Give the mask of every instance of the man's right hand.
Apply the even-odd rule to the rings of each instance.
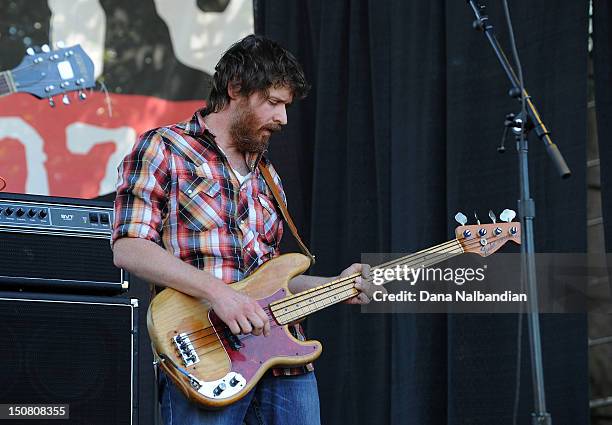
[[[125,237],[117,240],[113,246],[114,260],[115,265],[119,268],[125,269],[147,281],[173,288],[181,292],[200,299],[205,299],[209,301],[218,317],[227,325],[234,334],[242,333],[268,336],[270,332],[269,318],[259,304],[252,298],[233,289],[221,280],[214,277],[209,273],[198,269],[182,261],[152,241],[138,238]]]
[[[213,300],[211,300],[211,306],[215,313],[230,329],[233,334],[246,334],[261,335],[268,336],[270,333],[270,323],[267,315],[257,301],[250,297],[235,290],[224,284],[224,286],[219,286]]]

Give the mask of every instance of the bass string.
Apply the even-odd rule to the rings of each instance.
[[[419,262],[423,259],[421,258],[417,259],[416,257],[423,257],[424,251],[419,252],[384,264],[388,265],[398,265],[410,264],[410,262],[415,260]],[[354,282],[354,277],[348,277],[340,282],[335,282],[334,285],[341,284],[333,289],[334,290],[341,289],[341,292],[346,289],[352,289]],[[200,354],[197,350],[213,344],[217,344],[219,342],[215,337],[213,340],[202,345],[195,347],[196,353]],[[444,251],[442,254],[449,258],[465,251],[462,248],[461,251],[453,252]],[[456,244],[457,240],[452,240],[444,244],[438,245],[438,248]],[[220,347],[216,347],[202,354],[207,354],[225,348],[222,346]],[[257,335],[249,334],[237,338],[241,341]],[[465,244],[470,248],[481,243],[479,241],[475,241],[472,243]],[[217,334],[213,328],[213,332],[202,337],[195,339],[198,340]],[[341,297],[340,302],[353,297],[352,293],[347,296]],[[337,302],[335,302],[307,313],[310,314]],[[282,326],[276,322],[271,325],[271,329]],[[191,334],[213,327],[211,326],[207,327],[191,333]],[[219,335],[220,338],[228,340],[224,336]],[[288,312],[280,315],[280,316],[289,314],[292,312]],[[330,296],[323,298],[326,299],[330,299]],[[326,290],[326,292],[331,292],[332,290]],[[298,307],[299,309],[303,309],[305,307]],[[429,260],[436,260],[435,257]],[[428,255],[432,253],[429,251]],[[438,259],[439,261],[439,255],[437,255]],[[376,266],[379,268],[382,266]],[[265,310],[270,310],[266,308]]]
[[[385,266],[394,265],[407,265],[413,260],[415,266],[434,253],[436,255],[428,260],[437,262],[441,261],[440,256],[450,258],[450,256],[457,255],[465,251],[458,251],[452,255],[446,250],[440,248],[445,248],[449,246],[458,244],[456,239],[426,250],[420,251],[414,254],[384,263]],[[360,274],[356,274],[337,281],[327,287],[316,296],[320,297],[342,287],[354,284],[355,278]],[[270,304],[276,307],[279,303],[286,302],[290,302],[287,307],[295,306],[301,302],[309,296],[312,297],[311,294],[300,293],[286,299]],[[212,332],[203,336],[198,339],[213,335],[216,333],[212,326],[208,326],[185,334],[189,336],[202,331],[212,328]],[[294,309],[280,314],[279,317],[289,315],[298,310],[305,307],[298,307]],[[480,244],[479,240],[465,244],[470,247]],[[270,312],[270,307],[263,307],[264,311]],[[323,300],[330,299],[334,295],[323,297]],[[371,277],[367,279],[368,283],[374,279]],[[296,301],[295,297],[302,298]],[[380,265],[375,268],[381,268]]]
[[[315,296],[320,297],[331,292],[335,294],[326,296],[316,302],[328,300],[348,289],[352,289],[354,282],[354,277],[350,276],[343,280],[336,282],[325,289],[325,291]],[[430,250],[431,252],[422,251],[384,264],[390,265],[400,265],[409,264],[414,261],[421,262],[423,255],[430,255],[436,251]],[[213,327],[212,332],[195,339],[197,341],[216,334],[215,330],[212,325],[190,333],[187,335],[191,335]],[[442,252],[442,256],[450,257],[461,253],[464,251],[451,252],[438,250],[437,253]],[[298,309],[303,309],[308,307],[297,307],[296,309],[279,314],[278,318],[291,314]],[[335,303],[333,302],[322,307],[318,307],[314,310],[310,310],[307,314],[310,314]],[[198,349],[217,342],[216,337],[214,340],[194,348]],[[456,240],[454,240],[438,246],[438,248],[456,244]],[[347,296],[342,297],[336,302],[340,302],[353,296],[352,293]],[[438,262],[440,255],[436,255],[436,257],[428,259]],[[243,339],[254,335],[250,334],[238,339]],[[271,327],[284,326],[279,324],[275,326],[274,322]],[[480,241],[469,244],[474,245],[479,244]],[[289,304],[289,306],[297,304],[301,301]],[[263,309],[269,311],[269,307]],[[227,326],[222,327],[223,331]],[[268,315],[269,318],[275,318]]]

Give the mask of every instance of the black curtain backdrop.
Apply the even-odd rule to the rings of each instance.
[[[593,0],[593,46],[596,108],[600,163],[601,195],[606,247],[606,252],[612,252],[612,165],[610,161],[612,157],[612,145],[609,138],[612,132],[612,32],[609,28],[612,23],[612,7],[609,1]]]
[[[473,15],[465,1],[431,2],[328,1],[289,2],[254,0],[256,31],[280,42],[298,57],[314,87],[310,97],[290,109],[287,130],[273,139],[270,154],[284,181],[290,208],[318,259],[312,273],[332,276],[367,252],[412,252],[452,238],[454,215],[459,209],[472,218],[475,209],[483,220],[489,210],[515,209],[518,196],[517,159],[512,139],[504,156],[495,152],[503,131],[504,115],[519,110],[519,105],[505,95],[510,86],[484,36],[471,29]],[[511,424],[516,383],[517,315],[361,315],[358,308],[339,306],[308,318],[307,333],[324,342],[324,354],[316,364],[324,424]],[[530,146],[532,194],[537,203],[536,248],[538,252],[584,252],[586,248],[586,127],[587,1],[568,2],[523,0],[510,2],[527,87],[574,174],[570,180],[560,181],[535,137]],[[548,408],[555,424],[588,424],[588,391],[586,317],[579,315],[541,315],[541,320]],[[523,323],[518,423],[530,423],[533,401],[526,319]],[[490,2],[489,15],[508,53],[507,30],[499,2]],[[288,233],[285,238],[286,251],[297,250]]]

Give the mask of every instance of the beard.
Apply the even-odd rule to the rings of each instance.
[[[256,116],[250,108],[246,106],[237,111],[233,117],[229,128],[229,132],[235,146],[241,153],[263,153],[267,148],[269,143],[269,139],[272,133],[277,132],[281,130],[281,125],[273,123],[261,126]]]

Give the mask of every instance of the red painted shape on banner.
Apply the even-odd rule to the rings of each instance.
[[[12,188],[24,188],[25,186],[27,171],[25,156],[25,148],[19,141],[10,137],[0,139],[0,175],[7,183],[7,187],[3,190],[8,191],[13,191]],[[0,181],[0,187],[2,187],[2,183]]]
[[[78,100],[75,93],[69,94],[71,105],[64,105],[58,97],[55,108],[51,108],[47,102],[25,94],[15,94],[0,98],[0,173],[7,181],[6,191],[21,193],[27,192],[27,177],[39,176],[32,183],[37,189],[28,192],[43,193],[46,185],[50,195],[86,198],[97,197],[100,193],[101,183],[111,165],[115,170],[118,163],[109,164],[109,160],[116,150],[119,142],[110,140],[118,134],[129,134],[138,135],[149,129],[189,119],[193,112],[204,105],[204,100],[172,101],[138,95],[111,94],[109,98],[99,92],[91,92],[85,101]],[[70,126],[77,129],[78,140],[72,140],[69,146],[67,131]],[[36,141],[37,136],[42,139],[42,149]],[[32,167],[43,167],[37,170],[27,169],[30,162]],[[39,177],[46,175],[47,182],[43,184]],[[126,149],[126,140],[124,136],[121,148]],[[108,133],[108,142],[104,139]],[[134,141],[132,136],[130,146]]]

